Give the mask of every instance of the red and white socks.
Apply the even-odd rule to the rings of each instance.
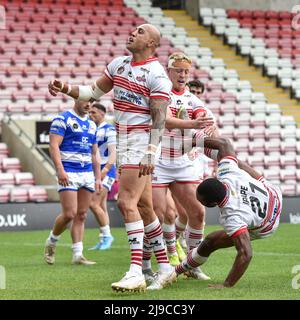
[[[179,265],[175,267],[175,270],[178,275],[183,273],[188,270],[196,268],[201,265],[206,261],[208,257],[204,257],[199,255],[197,251],[197,248],[193,248],[188,254],[184,261]]]
[[[145,235],[144,236],[144,241],[143,252],[142,269],[145,270],[151,270],[151,258],[153,250],[152,246],[151,246],[149,241]]]
[[[142,273],[142,267],[143,247],[144,229],[144,225],[142,220],[137,221],[129,223],[125,223],[125,227],[127,232],[129,245],[130,246],[131,254],[131,262],[129,272],[135,273],[141,275]]]
[[[179,219],[179,217],[176,217],[175,221],[176,235],[176,239],[178,239],[181,233],[182,234],[184,233],[186,228],[186,224],[183,224]]]
[[[187,225],[186,230],[186,234],[187,252],[188,252],[193,249],[198,247],[202,241],[204,236],[204,230],[202,229],[194,229]]]
[[[167,251],[169,255],[173,255],[177,254],[176,247],[176,235],[175,224],[167,224],[163,223],[162,226],[163,233],[163,237],[164,237],[167,249]]]
[[[163,238],[163,234],[158,218],[156,218],[153,222],[146,226],[145,227],[145,233],[146,237],[149,242],[149,247],[151,246],[153,249],[155,256],[157,260],[159,271],[163,272],[167,272],[171,270],[172,268],[170,264],[166,253],[165,246]]]

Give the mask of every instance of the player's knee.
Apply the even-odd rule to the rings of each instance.
[[[164,215],[165,217],[164,213],[165,213],[164,207],[158,206],[154,204],[154,205],[153,209],[161,224],[162,223],[164,222]]]
[[[204,213],[202,211],[196,210],[190,210],[192,211],[187,211],[187,215],[189,219],[189,221],[193,223],[194,224],[203,223],[204,221]]]
[[[90,203],[90,207],[94,212],[96,210],[98,205],[97,202],[92,200]]]
[[[172,209],[168,209],[166,212],[165,217],[165,221],[167,224],[171,224],[175,223],[176,215],[176,211]]]
[[[85,221],[87,216],[87,211],[85,210],[78,210],[77,215],[77,219],[81,221]]]
[[[72,221],[75,217],[76,215],[76,211],[74,210],[67,210],[69,211],[65,211],[63,217],[64,215],[64,219],[68,222]]]
[[[131,213],[129,212],[134,211],[132,207],[132,204],[130,200],[122,197],[119,197],[117,201],[117,203],[118,207],[123,214],[126,213]]]

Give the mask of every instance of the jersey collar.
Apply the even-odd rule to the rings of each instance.
[[[186,89],[185,89],[182,91],[177,91],[174,89],[173,89],[170,91],[176,95],[180,95],[179,96],[183,95],[186,91]]]
[[[70,112],[70,113],[78,118],[83,121],[84,121],[88,120],[89,116],[87,115],[83,116],[85,117],[81,117],[72,109],[68,111]]]
[[[146,60],[137,62],[131,61],[131,66],[139,66],[147,64],[154,61],[158,61],[158,58],[154,57],[151,57]]]
[[[103,127],[108,123],[104,121],[100,123],[98,127],[101,128]]]

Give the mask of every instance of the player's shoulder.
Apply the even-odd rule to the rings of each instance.
[[[123,64],[130,63],[130,62],[132,58],[131,56],[127,56],[123,55],[125,56],[119,56],[111,60],[110,62],[111,66],[112,64],[114,65]]]
[[[149,63],[145,65],[153,75],[159,76],[159,75],[165,78],[165,77],[168,78],[165,70],[161,63],[160,63],[158,59],[155,59]]]
[[[241,170],[238,166],[238,159],[232,156],[225,156],[227,157],[223,157],[218,163],[218,172],[217,170],[218,177],[221,177],[233,171],[241,171]]]
[[[64,121],[68,119],[71,115],[71,113],[68,109],[67,111],[64,111],[56,115],[55,115],[53,119],[63,120]]]
[[[89,118],[87,120],[89,123],[90,128],[97,130],[97,126],[95,122]]]
[[[199,98],[195,95],[187,90],[185,91],[189,93],[186,94],[190,96],[189,97],[193,102],[195,104],[200,107],[204,107],[202,108],[209,109],[207,108],[206,108],[204,102]]]
[[[110,131],[115,130],[115,127],[111,124],[106,122],[104,123],[97,128],[101,129],[105,129],[106,131]]]

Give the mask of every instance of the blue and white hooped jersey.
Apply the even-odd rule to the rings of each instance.
[[[116,130],[114,126],[106,122],[102,122],[98,127],[97,132],[97,141],[101,158],[101,165],[105,165],[108,161],[109,153],[108,146],[111,145],[116,145]]]
[[[82,117],[78,116],[73,110],[69,110],[58,115],[53,120],[50,129],[50,134],[57,134],[63,136],[64,138],[59,148],[62,162],[64,169],[68,172],[76,172],[93,171],[92,160],[92,146],[97,143],[96,139],[97,127],[95,123],[90,120],[88,116]]]

